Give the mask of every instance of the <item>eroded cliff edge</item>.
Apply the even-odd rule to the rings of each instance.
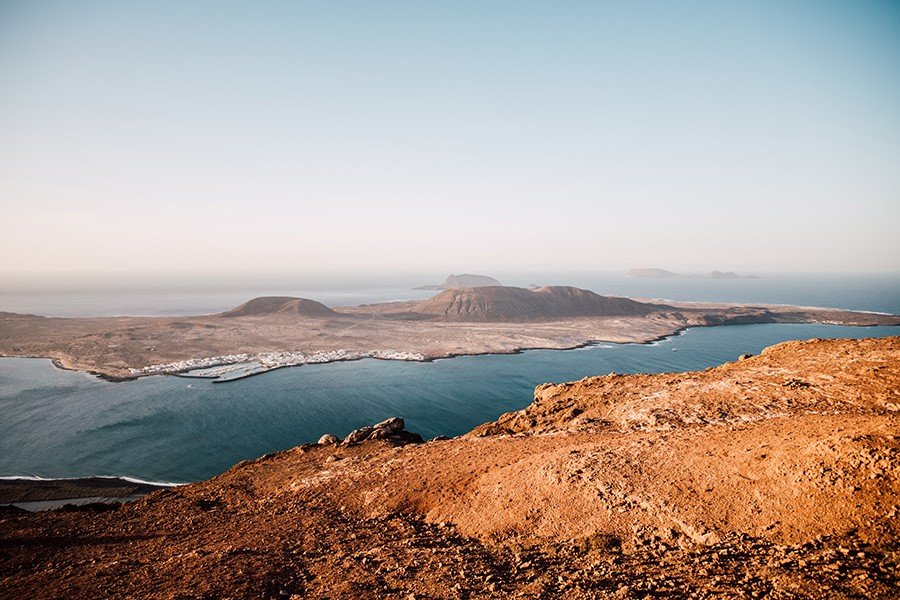
[[[533,404],[456,439],[418,444],[371,438],[360,443],[308,445],[241,464],[209,481],[153,494],[117,510],[98,514],[59,512],[30,515],[6,514],[0,522],[0,593],[51,597],[108,595],[301,597],[585,597],[708,596],[891,597],[897,585],[900,448],[900,337],[862,340],[791,342],[769,348],[759,355],[702,372],[594,377],[567,384],[538,386]]]

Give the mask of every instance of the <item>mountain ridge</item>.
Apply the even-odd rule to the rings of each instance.
[[[420,302],[413,308],[414,312],[454,321],[527,321],[550,320],[571,317],[610,316],[642,316],[665,307],[620,297],[602,296],[591,291],[571,286],[546,286],[532,289],[507,286],[483,286],[475,288],[455,288],[446,290],[432,298]]]
[[[277,314],[289,314],[307,317],[336,317],[340,314],[325,305],[317,301],[304,298],[281,296],[260,296],[252,299],[230,310],[224,312],[219,315],[226,318],[250,316],[259,316]]]

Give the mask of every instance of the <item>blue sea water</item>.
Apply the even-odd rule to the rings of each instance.
[[[533,386],[548,381],[565,381],[612,372],[662,372],[700,369],[734,359],[742,353],[755,353],[772,344],[791,339],[900,335],[900,327],[855,328],[824,325],[761,324],[692,329],[652,345],[607,344],[570,351],[535,350],[516,355],[492,355],[454,358],[427,363],[367,360],[290,368],[226,384],[174,377],[153,377],[122,383],[108,383],[86,374],[59,370],[45,359],[0,358],[0,476],[73,477],[95,475],[122,475],[157,481],[188,481],[211,477],[243,459],[313,441],[328,431],[342,436],[357,427],[395,415],[405,417],[408,428],[427,437],[460,434],[507,411],[519,409],[531,402]]]
[[[530,402],[534,385],[548,381],[563,381],[612,372],[657,372],[702,369],[785,340],[818,337],[854,337],[900,335],[900,327],[853,328],[818,325],[769,324],[692,329],[654,345],[604,345],[573,351],[530,351],[522,354],[463,357],[423,364],[368,360],[290,368],[227,384],[170,377],[153,377],[125,383],[108,383],[86,374],[58,370],[45,359],[0,358],[0,476],[76,477],[94,475],[119,475],[159,481],[190,481],[215,475],[242,459],[316,440],[324,432],[346,435],[351,429],[395,415],[404,416],[410,429],[426,436],[456,435]],[[276,281],[250,287],[95,290],[0,290],[0,310],[59,316],[205,314],[225,310],[258,295],[296,295],[315,299],[334,306],[428,297],[436,292],[412,290],[415,285],[439,282],[443,277],[426,275],[388,281]],[[768,275],[759,279],[715,280],[693,279],[654,280],[625,278],[622,273],[558,274],[493,274],[506,285],[576,285],[604,294],[676,300],[781,303],[900,313],[900,275]]]

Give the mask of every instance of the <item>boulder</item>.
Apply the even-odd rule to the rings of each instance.
[[[400,445],[410,443],[424,443],[423,438],[418,434],[409,432],[404,429],[405,423],[403,419],[398,417],[392,417],[372,426],[366,426],[352,431],[343,441],[343,445],[353,445],[361,443],[368,440],[384,440],[396,445]]]
[[[344,440],[345,445],[357,444],[368,439],[371,434],[374,430],[374,428],[370,426],[364,426],[364,427],[351,431]]]
[[[332,434],[328,433],[320,437],[317,443],[320,445],[330,445],[337,444],[341,441],[338,437]]]
[[[384,429],[380,429],[376,427],[367,438],[368,440],[387,439],[397,434],[396,433]]]
[[[403,419],[399,417],[391,417],[375,425],[374,424],[374,429],[384,431],[390,433],[394,433],[402,431],[405,427],[405,423]]]
[[[386,439],[392,443],[399,445],[406,444],[419,444],[424,443],[424,439],[420,434],[404,430]]]

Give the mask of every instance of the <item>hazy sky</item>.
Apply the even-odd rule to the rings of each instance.
[[[5,0],[0,8],[0,274],[7,278],[71,273],[311,272],[601,269],[654,266],[676,269],[900,271],[900,3],[894,2],[484,2],[50,2]]]

